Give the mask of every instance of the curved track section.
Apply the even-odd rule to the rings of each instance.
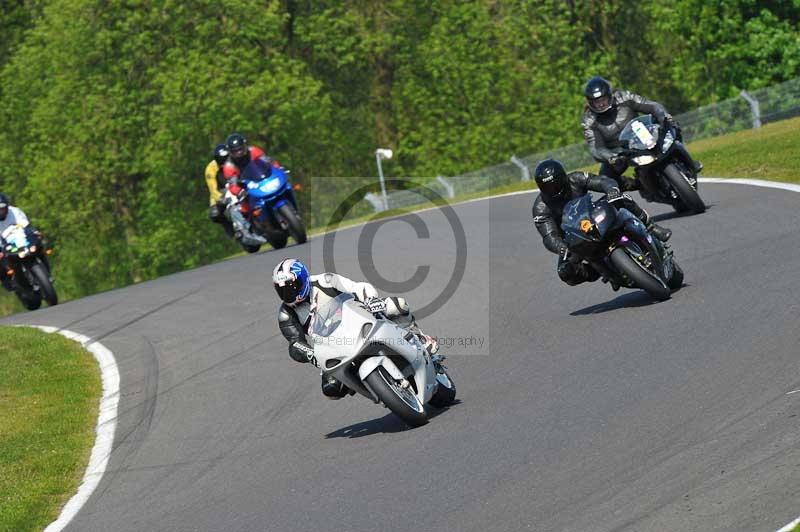
[[[798,195],[779,190],[709,183],[701,189],[710,211],[697,217],[663,217],[663,223],[674,230],[673,246],[686,274],[686,286],[667,302],[655,304],[641,291],[614,292],[600,283],[571,288],[560,283],[554,271],[555,258],[544,250],[530,220],[530,193],[455,206],[468,243],[467,265],[448,304],[421,321],[426,331],[455,339],[445,351],[461,400],[420,429],[408,430],[389,412],[361,398],[326,401],[314,369],[291,362],[276,325],[276,299],[269,282],[270,270],[278,259],[295,254],[321,270],[323,238],[289,249],[240,258],[5,320],[72,329],[104,343],[117,356],[121,377],[118,427],[108,470],[97,490],[67,530],[114,531],[504,530],[645,531],[774,530],[797,516],[800,392],[798,361],[800,298],[800,234],[797,230]],[[414,308],[426,306],[452,278],[457,255],[450,223],[436,209],[373,226],[375,242],[360,241],[363,227],[337,232],[334,252],[338,272],[360,279],[370,256],[390,287],[417,274],[423,281],[407,294]]]

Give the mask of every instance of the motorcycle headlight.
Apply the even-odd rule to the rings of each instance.
[[[670,131],[666,133],[664,140],[662,144],[662,152],[665,152],[664,153],[668,151],[672,145],[674,141],[674,137],[673,133]]]
[[[650,155],[642,155],[633,158],[634,163],[640,166],[644,166],[652,163],[657,159]]]

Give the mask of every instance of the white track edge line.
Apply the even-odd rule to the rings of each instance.
[[[46,527],[44,532],[60,532],[70,523],[90,497],[98,485],[106,470],[110,458],[117,421],[120,379],[119,372],[113,353],[103,345],[86,336],[71,331],[49,326],[30,326],[48,333],[57,333],[80,344],[87,350],[92,353],[100,368],[103,392],[100,405],[96,431],[96,438],[82,482],[75,495],[71,497],[62,509],[58,519]]]

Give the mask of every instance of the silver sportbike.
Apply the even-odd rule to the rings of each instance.
[[[416,334],[403,328],[384,316],[385,302],[381,308],[382,300],[371,301],[369,306],[355,299],[352,294],[346,293],[331,299],[316,311],[309,333],[314,346],[314,355],[311,362],[320,368],[324,376],[332,376],[352,390],[378,403],[383,402],[386,407],[412,427],[427,424],[429,413],[427,405],[442,408],[455,401],[456,389],[445,368],[441,363],[444,357],[429,354]]]

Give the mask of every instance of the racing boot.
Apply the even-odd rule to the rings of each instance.
[[[647,231],[655,237],[662,242],[667,242],[672,235],[672,231],[653,222],[651,222],[647,227]]]
[[[331,376],[322,375],[321,380],[321,386],[323,395],[332,400],[337,400],[347,395],[351,390],[338,380]]]

